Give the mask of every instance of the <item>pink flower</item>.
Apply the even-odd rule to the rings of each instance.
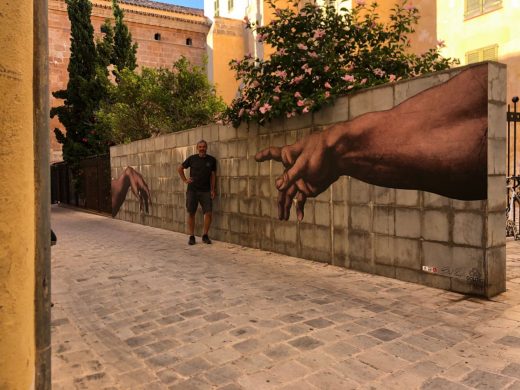
[[[327,72],[328,72],[330,68],[327,64],[325,67],[324,65],[324,71]]]
[[[273,101],[278,102],[280,100],[279,96],[275,95],[272,97]]]
[[[301,100],[302,96],[300,93],[300,92],[296,91],[298,92],[295,92],[294,97],[296,98],[300,98]]]
[[[317,58],[319,57],[317,53],[312,51],[313,52],[310,52],[308,53],[309,57],[313,58]]]
[[[243,19],[244,23],[249,24],[250,22],[249,17],[246,15]]]
[[[309,107],[308,106],[304,107],[304,108],[302,112],[305,113],[309,112]]]
[[[287,112],[286,116],[288,117],[286,118],[290,118],[295,116],[296,114],[297,113],[293,110],[292,112]]]
[[[308,47],[305,45],[301,43],[300,42],[297,46],[299,49],[304,50],[308,50]]]
[[[83,139],[82,137],[82,142],[87,143],[88,143],[88,139],[84,137]]]
[[[305,68],[305,73],[309,74],[309,76],[312,72],[312,68],[307,68],[306,70]]]
[[[357,0],[357,5],[360,6],[364,5],[366,4],[365,0]]]
[[[355,81],[355,77],[351,75],[346,74],[346,75],[341,78],[347,82],[353,82]]]
[[[281,14],[281,9],[277,9],[279,8],[275,9],[275,14],[278,16],[282,15]]]
[[[386,72],[379,68],[377,68],[373,70],[373,72],[376,76],[381,77],[383,77],[384,76]]]
[[[245,109],[244,111],[244,108],[241,108],[238,114],[238,117],[242,117],[244,113]]]
[[[394,82],[396,80],[396,76],[394,74],[390,74],[389,77],[389,82]]]
[[[302,65],[301,69],[305,69],[304,70],[308,68],[310,66],[306,63],[303,65]]]
[[[281,90],[279,86],[276,86],[273,91],[277,93],[281,93]]]
[[[276,76],[281,78],[284,79],[287,77],[287,73],[284,71],[277,70],[275,73]]]
[[[365,78],[361,80],[360,83],[362,85],[366,83],[367,82],[367,78]]]
[[[275,54],[280,55],[284,55],[286,54],[286,50],[287,49],[283,48],[275,52]]]
[[[294,77],[291,81],[290,83],[293,84],[297,84],[301,82],[303,80],[304,76],[302,75],[300,76]]]
[[[409,11],[417,9],[416,8],[416,7],[410,4],[411,5],[406,5],[404,8],[404,9]]]
[[[258,42],[262,42],[266,39],[264,38],[267,38],[267,34],[258,34],[257,36],[257,40]]]
[[[256,80],[255,80],[251,83],[251,87],[254,88],[258,87],[260,85],[258,81]]]
[[[325,93],[325,98],[329,98],[330,97],[330,93],[331,92],[327,91]]]
[[[302,100],[298,100],[297,102],[297,106],[301,107],[305,105],[305,102]]]
[[[328,89],[331,89],[332,87],[329,82],[325,82],[324,87]]]
[[[346,88],[349,90],[354,88],[354,86],[352,85],[350,85]]]
[[[272,106],[267,103],[266,103],[261,107],[260,107],[259,111],[263,114],[265,114],[267,112],[271,110]]]
[[[445,43],[445,41],[443,40],[438,40],[437,42],[437,46],[440,48],[442,48],[446,46]]]
[[[318,29],[314,31],[314,33],[313,38],[316,39],[323,37],[325,35],[325,31],[321,29]]]

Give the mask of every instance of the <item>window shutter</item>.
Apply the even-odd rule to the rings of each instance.
[[[220,14],[220,7],[219,0],[215,0],[214,3],[214,14],[215,16],[219,16]]]
[[[482,49],[482,61],[494,61],[498,60],[498,44],[493,46]]]
[[[500,7],[502,4],[502,0],[482,0],[483,6],[483,10],[485,11],[494,8]]]
[[[470,64],[480,62],[480,55],[479,51],[474,51],[466,54],[466,64]]]
[[[482,0],[465,0],[466,5],[465,10],[465,14],[466,16],[480,13],[481,11],[481,6]]]

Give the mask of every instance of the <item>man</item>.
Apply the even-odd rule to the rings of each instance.
[[[198,205],[200,202],[204,216],[204,223],[202,241],[207,244],[211,244],[208,234],[212,219],[212,201],[215,196],[216,170],[216,158],[207,154],[207,143],[204,139],[197,143],[197,149],[198,153],[187,158],[178,168],[178,172],[184,183],[188,184],[186,196],[186,206],[188,213],[188,229],[190,236],[188,242],[190,246],[196,243],[194,234],[195,216]],[[186,178],[184,170],[190,167],[190,178]]]

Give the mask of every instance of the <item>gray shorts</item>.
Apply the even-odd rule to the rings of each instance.
[[[186,206],[188,213],[193,214],[196,212],[199,202],[202,208],[203,213],[212,212],[212,201],[210,192],[187,191],[186,196]]]

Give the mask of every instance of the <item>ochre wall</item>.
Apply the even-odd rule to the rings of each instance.
[[[244,23],[240,20],[216,17],[213,32],[213,73],[217,94],[221,96],[228,105],[235,97],[240,83],[235,79],[235,73],[229,69],[229,62],[233,59],[241,59],[246,53]]]
[[[1,130],[0,147],[0,180],[2,184],[0,188],[0,214],[2,218],[0,224],[0,388],[12,390],[33,388],[35,373],[35,320],[34,316],[35,278],[35,219],[33,125],[33,0],[19,0],[0,2],[0,50],[2,54],[0,61],[0,88],[3,92],[0,97],[0,126]]]
[[[207,22],[203,15],[193,15],[120,4],[125,11],[125,21],[131,31],[134,41],[138,43],[137,59],[138,65],[150,67],[171,67],[172,63],[183,55],[196,65],[203,66],[206,50],[206,35],[209,29]],[[67,68],[70,55],[70,25],[64,0],[49,0],[49,62],[50,92],[66,88],[68,77]],[[113,19],[112,12],[109,1],[97,0],[92,3],[92,22],[96,37],[101,38],[100,27],[106,18]],[[61,145],[57,143],[53,131],[57,127],[63,129],[57,118],[52,118],[51,123],[51,161],[61,161]],[[51,96],[51,107],[62,103]],[[154,38],[155,33],[161,33],[161,38],[158,42]],[[187,37],[192,39],[192,46],[186,46]]]

